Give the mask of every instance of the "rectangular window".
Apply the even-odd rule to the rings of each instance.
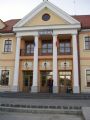
[[[85,48],[86,50],[90,50],[90,36],[86,37],[85,38]]]
[[[64,41],[60,41],[60,42],[59,46],[60,44],[59,53],[62,54],[71,54],[71,42],[67,40],[67,42],[65,39]]]
[[[34,42],[28,42],[24,43],[26,44],[26,55],[32,55],[34,52]]]
[[[9,70],[1,70],[0,74],[1,72],[0,77],[0,85],[4,86],[8,86],[9,80]]]
[[[52,41],[43,41],[42,46],[42,53],[45,54],[52,54],[53,50],[53,46]]]
[[[11,50],[12,40],[5,40],[4,47],[4,52],[11,52]]]
[[[90,87],[90,70],[86,70],[86,75],[87,87]]]

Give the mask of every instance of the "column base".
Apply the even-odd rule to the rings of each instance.
[[[58,86],[53,86],[53,93],[58,93]]]
[[[32,86],[31,89],[31,93],[37,93],[38,91],[38,87],[36,86]]]
[[[79,88],[78,86],[73,86],[73,93],[80,93]]]
[[[13,86],[12,89],[13,92],[18,92],[19,90],[18,86]]]

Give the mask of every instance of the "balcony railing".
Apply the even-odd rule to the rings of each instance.
[[[70,47],[60,47],[62,48],[58,48],[57,51],[58,55],[72,55],[72,48]],[[39,52],[38,50],[39,56],[52,55],[53,55],[53,49],[51,48],[39,48]],[[34,54],[34,49],[28,50],[24,49],[20,49],[20,56],[33,56]]]
[[[72,55],[72,48],[70,47],[62,47],[58,48],[58,52],[57,50],[58,54],[59,55]]]
[[[39,55],[41,56],[48,55],[52,55],[53,53],[53,49],[51,48],[39,48]]]
[[[33,56],[34,54],[34,49],[28,50],[24,49],[20,49],[20,56]]]

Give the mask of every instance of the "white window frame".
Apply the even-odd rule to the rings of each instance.
[[[5,39],[3,43],[3,53],[11,53],[12,52],[13,40],[11,39]],[[10,52],[6,52],[4,51],[5,45],[5,41],[8,41],[6,40],[11,40],[11,51]]]
[[[89,49],[86,49],[85,46],[85,39],[86,37],[90,37],[90,35],[85,35],[83,39],[84,39],[84,50],[89,51]]]
[[[4,86],[8,87],[6,86],[9,86],[10,82],[10,69],[4,69],[0,68],[0,71],[4,70],[8,70],[9,72],[9,78],[8,85],[1,85],[0,86],[4,87]]]
[[[87,80],[86,77],[87,79],[86,72],[88,70],[90,70],[90,68],[86,68],[85,71],[85,86],[88,88],[90,88],[90,87],[87,86]]]

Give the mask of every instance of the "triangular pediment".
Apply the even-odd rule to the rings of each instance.
[[[77,21],[77,20],[73,18],[65,12],[54,5],[48,1],[45,1],[43,2],[39,5],[33,10],[23,18],[14,26],[14,28],[27,27],[34,26],[38,26],[53,25],[68,25],[66,24],[70,25],[68,24],[76,25],[76,24],[80,25],[79,21]],[[50,19],[47,21],[42,20],[42,15],[46,13],[48,13],[50,15]]]
[[[47,8],[45,8],[42,10],[30,20],[26,22],[23,26],[27,27],[30,26],[35,26],[48,25],[62,25],[71,24],[69,23],[65,20],[63,19],[59,16],[49,9]],[[46,14],[48,14],[50,18],[48,18],[50,19],[46,21],[44,20],[43,20],[42,16]]]

